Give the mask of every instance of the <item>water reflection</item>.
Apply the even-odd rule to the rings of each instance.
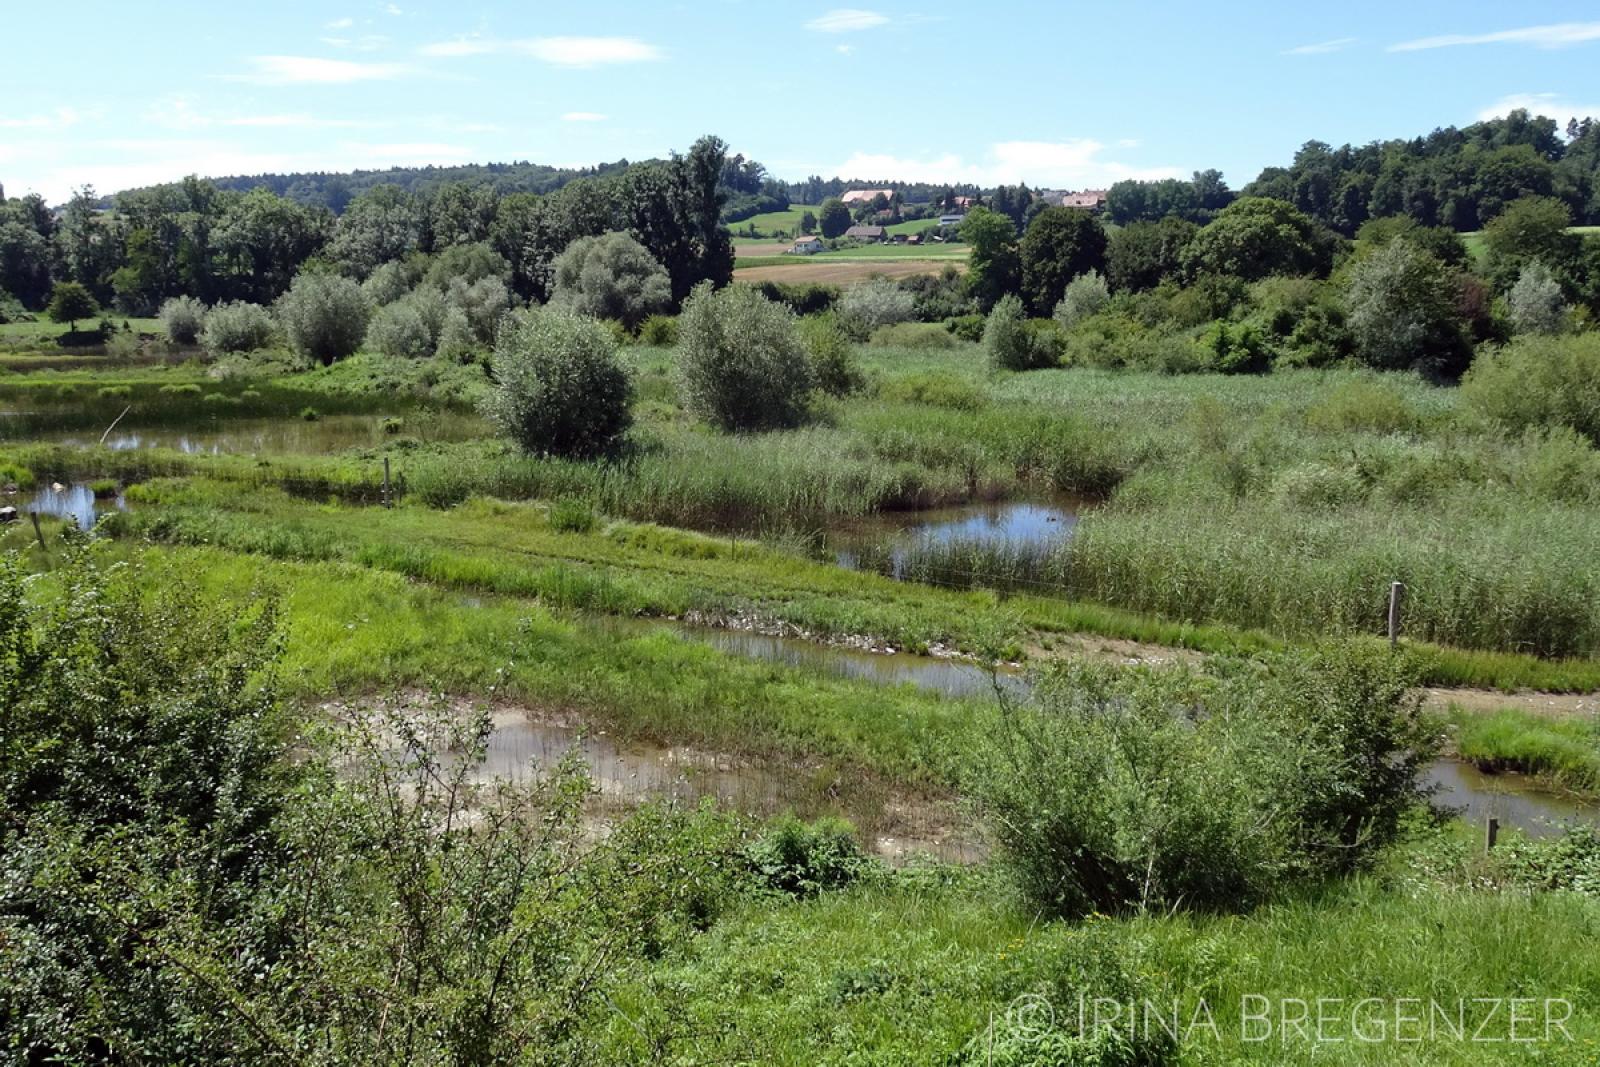
[[[202,429],[166,427],[134,429],[119,428],[108,435],[103,445],[113,450],[166,449],[194,455],[248,454],[330,454],[357,448],[378,448],[403,435],[428,441],[467,440],[487,433],[487,425],[477,416],[431,412],[400,416],[356,415],[328,416],[312,421],[290,418],[219,420]],[[91,447],[101,443],[98,435],[73,433],[44,438],[49,442],[74,447]]]
[[[111,496],[97,498],[92,488],[86,484],[73,484],[58,488],[47,486],[26,497],[23,504],[19,506],[19,513],[24,516],[31,512],[37,512],[40,516],[64,520],[73,519],[82,530],[92,529],[100,516],[113,510],[126,510],[126,498],[119,492]]]

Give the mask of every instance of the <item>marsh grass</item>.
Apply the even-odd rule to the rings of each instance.
[[[1529,775],[1555,787],[1590,797],[1600,796],[1600,717],[1568,718],[1545,717],[1509,709],[1489,715],[1455,712],[1451,715],[1456,729],[1456,749],[1461,758],[1490,773],[1511,771]]]

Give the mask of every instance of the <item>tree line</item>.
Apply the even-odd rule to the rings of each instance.
[[[549,299],[556,259],[575,239],[617,231],[630,232],[669,273],[673,302],[680,303],[698,281],[729,282],[734,254],[720,215],[727,199],[721,180],[729,158],[723,141],[707,136],[680,157],[630,165],[618,173],[576,178],[547,193],[517,192],[501,195],[492,186],[457,180],[414,192],[395,184],[378,184],[354,195],[341,214],[259,187],[243,193],[200,178],[119,194],[108,210],[92,189],[81,189],[57,214],[37,195],[0,201],[0,316],[43,309],[58,282],[76,283],[101,304],[131,316],[150,316],[170,297],[189,296],[208,304],[241,301],[267,305],[286,292],[298,272],[322,268],[364,281],[382,265],[465,246],[487,245],[511,264],[511,285],[524,299]]]

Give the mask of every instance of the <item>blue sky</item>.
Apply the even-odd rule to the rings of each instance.
[[[271,3],[163,0],[158,6],[94,0],[65,9],[31,2],[5,13],[6,61],[0,68],[0,179],[10,196],[32,190],[58,201],[83,182],[105,191],[197,174],[221,174],[518,160],[568,165],[659,155],[713,131],[782,177],[827,176],[999,182],[1078,188],[1218,166],[1237,187],[1311,137],[1337,144],[1417,134],[1525,104],[1557,116],[1600,113],[1600,10],[1593,3],[1351,2],[1329,5],[1165,2],[960,4],[931,0],[846,0],[862,6],[744,0],[667,3],[603,0],[557,5],[499,0],[281,0]]]

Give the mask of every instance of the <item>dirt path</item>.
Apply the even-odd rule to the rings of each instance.
[[[1510,694],[1492,690],[1431,687],[1424,690],[1424,704],[1432,710],[1446,712],[1453,706],[1472,713],[1489,713],[1509,709],[1550,717],[1591,716],[1600,715],[1600,694],[1561,694],[1527,691]]]

